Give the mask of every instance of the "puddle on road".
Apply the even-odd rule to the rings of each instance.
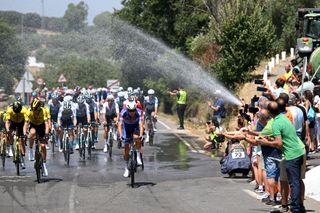
[[[160,168],[172,168],[178,170],[187,170],[191,167],[190,162],[197,160],[199,159],[195,158],[192,158],[188,156],[188,147],[184,144],[178,139],[170,137],[158,145],[161,149],[161,151],[157,152],[155,156],[156,160],[156,161],[163,162],[169,162],[172,164],[170,165],[161,166]]]

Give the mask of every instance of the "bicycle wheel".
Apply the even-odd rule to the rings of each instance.
[[[91,135],[92,137],[91,133],[88,138],[88,142],[87,140],[88,144],[88,157],[91,158],[92,144],[92,139]]]
[[[1,152],[2,164],[3,168],[5,168],[5,164],[6,154],[6,142],[4,138],[3,137],[1,144]]]
[[[51,137],[52,151],[53,154],[54,152],[54,150],[56,141],[54,140],[56,140],[55,137],[55,133],[54,131]]]
[[[144,169],[144,163],[142,153],[140,153],[140,156],[142,164],[141,167],[143,171]]]
[[[37,182],[40,183],[41,175],[41,169],[40,154],[38,145],[36,145],[35,154],[35,160],[34,167],[36,171],[36,174]]]
[[[78,148],[79,151],[79,155],[81,159],[82,157],[82,151],[83,153],[82,144],[83,143],[81,133],[79,133],[78,141],[79,145],[79,150]]]
[[[109,135],[109,152],[108,150],[109,154],[110,159],[112,157],[112,153],[113,141],[113,136],[111,132]]]
[[[19,143],[18,141],[14,142],[16,143],[14,155],[14,161],[15,163],[17,176],[20,176],[20,155],[19,151],[20,153],[19,147]]]
[[[134,180],[135,166],[134,159],[133,161],[130,157],[129,163],[128,163],[130,175],[131,187],[134,188]]]
[[[85,159],[85,150],[86,152],[85,147],[85,143],[84,136],[82,133],[81,140],[81,147],[82,157],[84,161]]]
[[[69,138],[67,138],[66,141],[66,151],[67,157],[66,155],[67,159],[66,160],[67,166],[69,166],[70,160],[70,149]]]

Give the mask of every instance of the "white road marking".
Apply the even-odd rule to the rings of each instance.
[[[191,152],[196,153],[201,153],[193,147],[190,143],[185,140],[178,134],[173,132],[173,134],[181,140],[191,151]],[[159,120],[158,121],[159,123],[169,130],[171,130],[171,128],[163,122]]]
[[[78,177],[79,173],[77,172],[76,172],[74,177],[72,183],[70,190],[69,201],[69,207],[70,213],[74,213],[76,211],[74,210],[75,204],[75,189],[76,181]]]
[[[172,129],[170,127],[163,122],[159,120],[157,121],[166,128],[168,129]]]
[[[252,197],[256,199],[257,199],[257,194],[254,192],[247,189],[243,189],[244,193],[245,192]]]

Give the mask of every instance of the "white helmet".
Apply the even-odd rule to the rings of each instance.
[[[113,100],[114,98],[115,97],[111,94],[110,94],[108,95],[107,96],[107,100]]]
[[[149,89],[147,93],[149,94],[147,95],[154,95],[155,93],[156,92],[152,89]]]
[[[125,93],[121,91],[119,92],[118,93],[118,97],[124,97],[125,95]]]
[[[127,103],[126,108],[129,110],[135,110],[136,108],[136,102],[135,101],[131,101]]]
[[[127,90],[128,93],[132,93],[133,92],[133,88],[132,87],[128,87]]]
[[[119,87],[118,91],[119,89],[119,91],[123,91],[123,87]]]
[[[72,109],[71,108],[71,101],[64,101],[63,104],[63,109],[68,110]]]

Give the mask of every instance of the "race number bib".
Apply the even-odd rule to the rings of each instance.
[[[231,155],[233,159],[245,158],[245,154],[243,150],[244,149],[234,149],[233,151],[232,149]]]

